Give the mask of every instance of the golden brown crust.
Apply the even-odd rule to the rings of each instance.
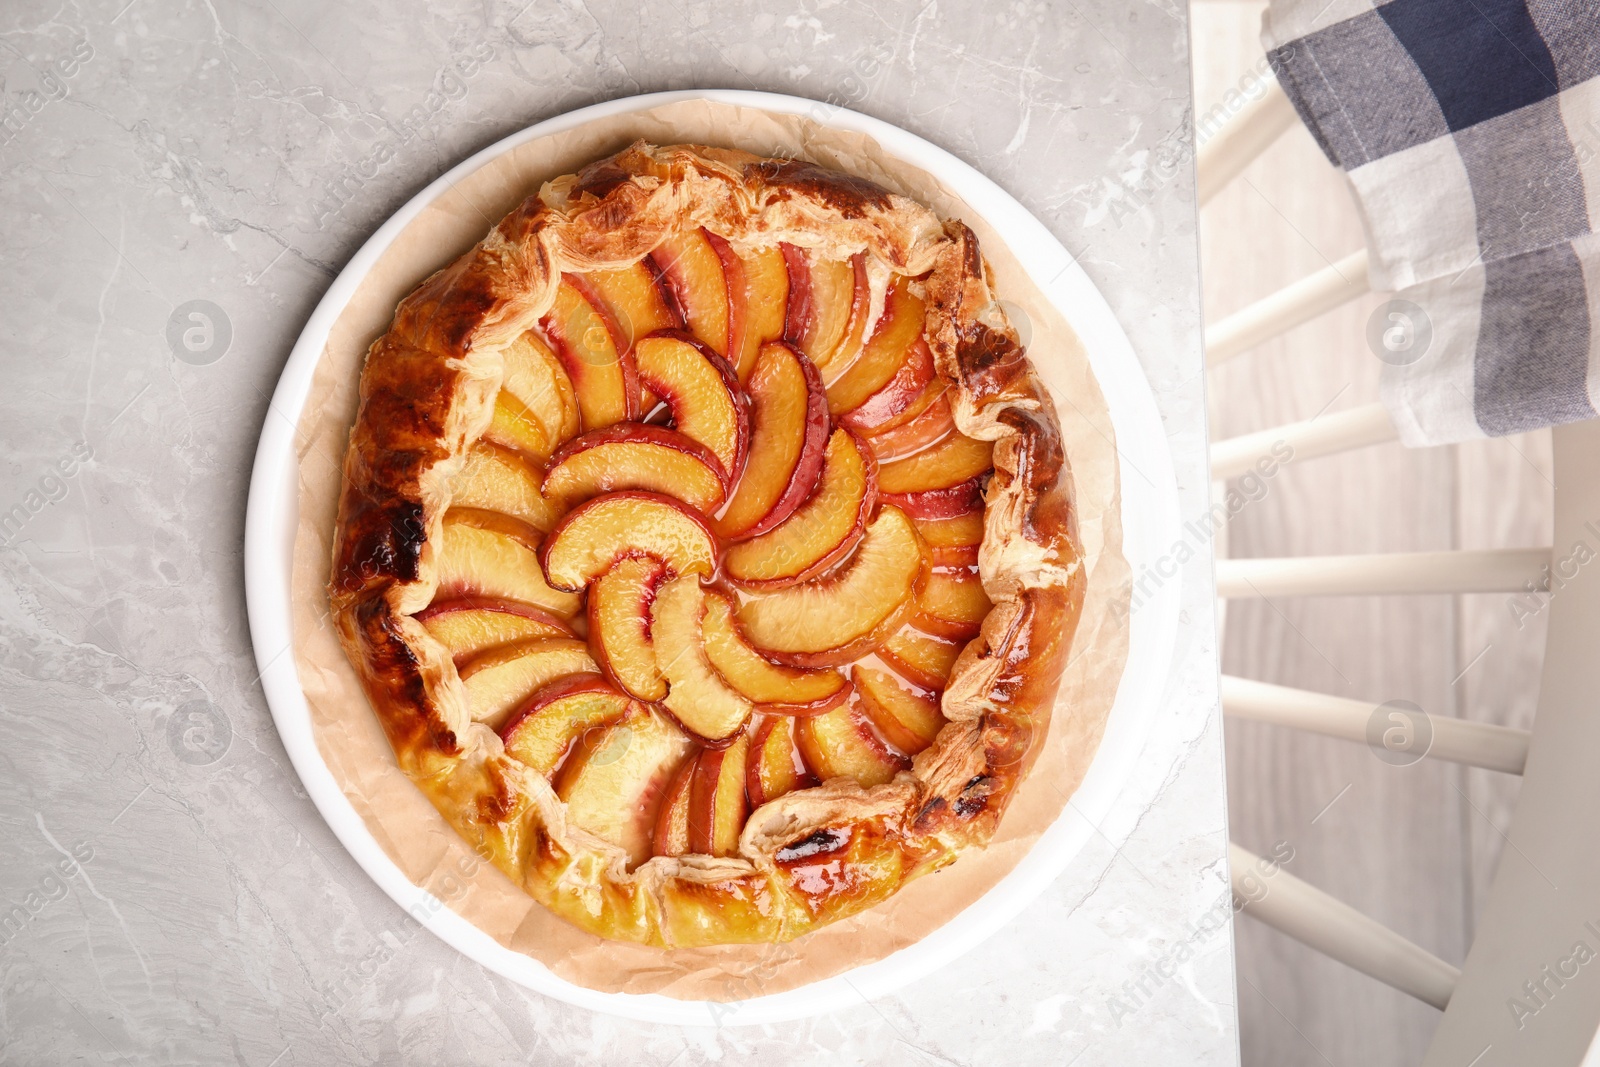
[[[787,940],[878,903],[911,877],[942,867],[992,835],[1044,732],[1084,594],[1070,474],[1051,400],[991,296],[976,239],[967,228],[863,180],[802,162],[692,146],[656,147],[641,143],[542,189],[499,223],[477,247],[427,280],[399,305],[391,329],[371,347],[361,381],[361,403],[346,459],[329,594],[338,631],[405,771],[468,842],[550,910],[601,936],[666,946]],[[499,736],[467,715],[465,691],[447,652],[411,616],[431,601],[436,583],[432,549],[464,451],[485,431],[502,372],[500,352],[550,308],[561,272],[627,267],[684,224],[701,225],[739,247],[786,242],[841,257],[863,251],[896,272],[928,276],[925,333],[940,375],[954,385],[956,423],[963,434],[996,442],[978,570],[994,607],[957,661],[942,699],[948,725],[896,780],[867,790],[845,778],[784,795],[750,814],[735,858],[657,857],[628,872],[623,850],[567,824],[565,808],[544,778],[505,754]]]

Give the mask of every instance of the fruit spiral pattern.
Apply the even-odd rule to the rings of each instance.
[[[863,180],[804,164],[712,149],[639,145],[541,189],[470,252],[409,295],[369,353],[347,462],[330,595],[340,633],[404,769],[472,845],[552,910],[596,934],[666,946],[785,940],[868,907],[990,837],[1043,732],[1083,595],[1069,472],[1051,402],[991,296],[973,234]]]

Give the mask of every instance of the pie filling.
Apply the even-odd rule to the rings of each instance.
[[[417,619],[451,652],[474,718],[499,732],[508,754],[551,781],[571,823],[625,850],[630,869],[656,856],[735,856],[748,814],[777,797],[843,777],[869,787],[894,779],[946,724],[939,702],[955,658],[992,608],[976,570],[993,445],[961,434],[924,337],[925,279],[869,269],[864,255],[832,260],[795,246],[738,247],[702,228],[672,235],[644,259],[622,270],[563,275],[549,314],[504,351],[504,372],[489,424],[454,478],[436,550],[438,593]]]
[[[551,913],[599,936],[667,947],[787,941],[867,909],[992,838],[1047,729],[1086,590],[1070,471],[1053,400],[997,305],[976,236],[965,226],[854,175],[728,149],[640,143],[540,187],[468,252],[417,286],[368,352],[346,463],[329,589],[332,617],[402,770],[468,844]]]

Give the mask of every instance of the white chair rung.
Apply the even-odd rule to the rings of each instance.
[[[1266,79],[1266,93],[1243,106],[1232,118],[1218,117],[1218,112],[1225,109],[1219,104],[1196,118],[1196,131],[1199,147],[1196,157],[1198,203],[1202,206],[1239,174],[1296,121],[1296,113],[1290,100],[1276,79]]]
[[[1484,592],[1523,592],[1547,588],[1550,548],[1427,552],[1217,560],[1216,568],[1218,595],[1227,598],[1336,595],[1446,594]]]
[[[1443,1011],[1462,972],[1345,903],[1298,879],[1279,866],[1274,869],[1258,857],[1230,841],[1229,854],[1234,894],[1244,904],[1243,911],[1319,952]]]
[[[1243,475],[1264,460],[1285,464],[1397,440],[1399,436],[1382,403],[1373,404],[1216,442],[1211,447],[1212,479],[1225,480]],[[1291,454],[1284,458],[1285,445]]]
[[[1363,249],[1262,299],[1208,327],[1205,332],[1206,363],[1212,367],[1369,291],[1367,250]]]
[[[1369,729],[1377,704],[1226,675],[1221,677],[1221,699],[1224,711],[1230,717],[1290,727],[1355,742],[1371,743]],[[1530,736],[1529,731],[1448,717],[1428,715],[1432,743],[1419,755],[1517,775],[1524,773]]]

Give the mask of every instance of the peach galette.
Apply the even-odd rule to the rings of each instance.
[[[865,180],[798,162],[718,149],[638,145],[546,186],[398,306],[392,326],[369,350],[346,464],[330,595],[342,639],[404,769],[464,838],[540,902],[578,926],[607,937],[671,946],[786,940],[869,907],[990,838],[1045,729],[1083,595],[1070,477],[1052,404],[993,296],[973,233]]]

